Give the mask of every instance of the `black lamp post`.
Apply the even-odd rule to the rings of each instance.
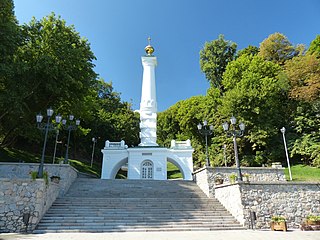
[[[55,163],[56,153],[58,140],[59,134],[59,129],[56,129],[56,133],[55,144],[54,148],[53,161],[52,163],[54,164]]]
[[[67,164],[68,162],[68,154],[69,146],[71,131],[76,130],[79,125],[80,125],[80,121],[79,119],[75,120],[75,124],[74,121],[74,115],[69,115],[69,118],[70,122],[68,126],[67,124],[67,120],[65,119],[62,120],[62,123],[66,130],[68,130],[68,137],[67,142],[66,153],[64,163]]]
[[[53,124],[50,121],[51,118],[54,112],[51,107],[50,109],[47,109],[47,123],[42,123],[43,117],[40,113],[36,115],[37,127],[45,131],[45,137],[43,146],[41,159],[37,175],[38,178],[42,178],[43,176],[44,161],[46,145],[47,142],[48,132],[55,129]],[[59,124],[61,120],[61,116],[58,114],[55,118],[57,124]]]
[[[239,130],[236,129],[236,119],[233,115],[230,120],[231,124],[229,130],[229,126],[228,122],[224,122],[222,125],[224,130],[227,134],[228,137],[233,137],[234,149],[235,157],[236,167],[238,171],[238,180],[242,181],[242,177],[240,165],[239,161],[238,154],[237,146],[236,137],[241,137],[244,135],[245,125],[245,124],[241,122],[239,125]]]
[[[203,126],[200,122],[197,126],[198,129],[200,133],[201,134],[205,136],[206,150],[206,166],[209,167],[210,167],[210,163],[208,155],[208,136],[212,135],[213,133],[213,127],[212,125],[208,126],[208,123],[205,119],[203,122]]]
[[[91,164],[91,168],[93,164],[94,150],[95,152],[95,145],[97,141],[97,138],[93,137],[92,139],[93,145],[92,149]]]

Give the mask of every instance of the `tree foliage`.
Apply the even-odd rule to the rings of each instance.
[[[249,154],[256,155],[256,152],[264,152],[264,159],[259,158],[259,164],[264,163],[272,156],[278,154],[273,151],[274,140],[280,131],[274,126],[280,126],[285,123],[286,112],[288,107],[286,103],[287,96],[286,93],[289,88],[287,80],[282,73],[281,67],[273,62],[265,61],[260,57],[256,56],[243,55],[228,65],[223,77],[223,83],[227,91],[223,97],[222,104],[219,109],[220,115],[227,119],[234,114],[245,123],[247,127],[245,138],[248,142],[246,147]]]
[[[232,139],[226,136],[220,125],[233,115],[246,124],[245,136],[237,139],[240,159],[242,165],[252,166],[270,163],[276,161],[282,161],[285,165],[285,156],[280,128],[287,127],[286,135],[288,142],[288,146],[293,162],[302,162],[319,167],[320,155],[319,146],[320,142],[319,119],[319,62],[316,54],[318,35],[305,55],[303,45],[293,46],[284,34],[276,33],[271,35],[260,44],[260,48],[249,46],[237,52],[236,57],[232,55],[227,62],[224,54],[220,55],[216,52],[224,52],[225,46],[220,47],[221,38],[212,42],[200,52],[200,62],[202,71],[206,74],[207,79],[212,83],[205,96],[197,96],[178,103],[159,115],[160,125],[158,133],[164,143],[169,144],[169,139],[190,138],[195,149],[194,159],[198,166],[202,166],[205,161],[205,145],[202,137],[195,127],[197,122],[205,119],[214,126],[214,135],[210,137],[209,146],[209,155],[212,165],[225,165],[225,157],[227,166],[234,164],[234,157]],[[227,146],[224,155],[223,146]]]
[[[296,57],[291,60],[286,62],[285,67],[285,71],[291,84],[290,97],[294,99],[299,100],[311,102],[315,100],[319,99],[320,89],[320,60],[314,55],[306,55],[304,56],[300,56]]]
[[[18,26],[13,14],[13,5],[11,0],[1,2],[0,13],[2,17],[0,23],[1,30],[0,35],[1,40],[0,44],[2,53],[0,67],[1,76],[0,89],[0,140],[1,146],[13,146],[19,148],[28,148],[40,152],[38,143],[44,139],[35,125],[35,115],[40,112],[45,113],[46,108],[51,107],[55,110],[55,114],[59,113],[65,117],[72,114],[81,119],[81,127],[72,136],[71,142],[72,150],[69,155],[85,159],[91,152],[92,137],[98,138],[98,146],[102,148],[106,139],[113,141],[125,140],[127,144],[134,145],[138,143],[139,125],[139,116],[133,112],[129,103],[121,101],[120,95],[114,91],[111,83],[107,83],[101,79],[97,79],[93,62],[96,58],[91,50],[88,40],[80,36],[73,26],[68,26],[65,21],[53,13],[40,20],[32,19],[30,23]],[[67,135],[61,128],[59,140],[65,143]],[[48,144],[48,150],[52,149],[53,136],[49,135]]]
[[[236,55],[236,59],[237,58],[243,55],[251,55],[253,56],[258,54],[259,52],[259,48],[255,46],[249,45],[249,46],[245,48],[238,51]]]
[[[304,52],[304,47],[303,45],[293,46],[290,42],[286,36],[280,33],[275,33],[270,35],[260,44],[259,53],[260,56],[269,61],[273,61],[281,65],[282,65],[286,62],[285,61],[290,59]]]
[[[4,64],[8,63],[12,63],[13,55],[19,43],[19,27],[13,11],[14,7],[12,0],[2,0],[0,3],[0,61],[1,67],[0,69],[3,77],[3,71],[10,66]]]
[[[12,120],[8,119],[8,124],[2,124],[1,125],[1,120],[13,106],[7,101],[9,96],[11,99],[11,94],[15,94],[10,92],[10,87],[18,88],[14,81],[14,74],[15,70],[14,55],[20,43],[20,33],[18,24],[14,15],[13,8],[13,2],[10,0],[4,0],[0,2],[0,132],[8,132],[8,128],[10,131],[10,125],[7,129],[6,127]],[[4,135],[0,134],[0,142],[3,141]]]
[[[223,87],[221,84],[223,74],[228,63],[233,60],[236,52],[237,45],[233,42],[224,39],[224,35],[219,35],[218,39],[214,40],[210,42],[206,42],[203,49],[200,52],[200,66],[201,70],[205,75],[207,79],[211,84],[211,86],[215,87],[223,91]]]
[[[319,113],[320,111],[320,100],[310,102],[299,102],[296,112],[295,112],[293,129],[296,136],[293,138],[291,143],[292,147],[291,156],[292,157],[301,161],[305,164],[312,164],[316,167],[320,167],[320,127],[319,129],[320,123]]]
[[[21,33],[23,41],[14,54],[14,65],[15,67],[13,77],[8,81],[4,91],[1,95],[4,106],[1,110],[1,116],[0,123],[6,131],[4,135],[3,144],[11,143],[19,135],[28,137],[29,129],[36,113],[50,106],[62,112],[66,112],[77,111],[79,106],[89,91],[95,80],[96,74],[93,70],[94,66],[92,62],[95,58],[86,40],[81,38],[72,26],[67,26],[64,20],[52,14],[39,21],[35,19],[21,27]]]
[[[320,35],[317,35],[315,39],[311,42],[310,46],[307,52],[307,54],[314,55],[318,58],[320,58]]]

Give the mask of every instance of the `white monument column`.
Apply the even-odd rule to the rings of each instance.
[[[149,40],[149,45],[145,49],[147,55],[142,57],[143,72],[142,89],[141,99],[140,106],[140,136],[141,142],[138,146],[158,146],[157,141],[156,129],[157,121],[157,105],[156,96],[155,73],[155,68],[157,64],[157,58],[151,54],[154,52],[154,48],[150,44],[150,37]]]

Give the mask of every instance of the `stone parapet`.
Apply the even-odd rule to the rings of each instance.
[[[215,193],[215,180],[217,177],[222,178],[224,183],[230,183],[229,176],[234,173],[237,174],[237,169],[233,167],[204,167],[193,172],[194,179],[200,187],[208,196],[213,197]],[[257,167],[241,167],[242,174],[249,174],[249,182],[284,182],[286,181],[284,172],[284,168],[279,168]]]
[[[72,183],[77,177],[77,170],[72,167],[68,164],[44,164],[44,171],[48,171],[48,177],[55,176],[60,176],[59,191],[59,196],[63,196],[69,188]],[[9,163],[5,162],[0,164],[0,178],[17,179],[30,179],[31,177],[30,172],[34,171],[38,171],[39,164],[33,163]]]

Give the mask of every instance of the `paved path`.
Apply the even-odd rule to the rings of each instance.
[[[212,240],[227,240],[231,239],[242,240],[310,240],[320,240],[320,231],[300,231],[300,230],[284,232],[260,231],[245,230],[239,231],[231,231],[202,231],[198,232],[194,231],[190,232],[187,231],[183,232],[152,232],[108,233],[58,233],[36,234],[19,235],[15,234],[0,234],[0,240],[31,240],[35,239],[48,240],[101,240],[99,239],[108,240],[205,240],[203,239]]]

